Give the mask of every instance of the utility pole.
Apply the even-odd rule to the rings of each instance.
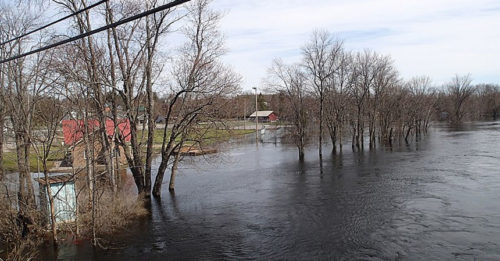
[[[258,110],[257,93],[257,87],[253,87],[251,88],[255,90],[255,107],[256,109],[255,114],[256,130],[256,144],[258,144]]]

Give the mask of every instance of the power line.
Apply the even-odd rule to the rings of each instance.
[[[108,1],[109,0],[103,0],[98,2],[83,9],[77,11],[57,20],[31,31],[11,39],[4,42],[0,43],[0,46],[2,46],[13,41],[20,39],[34,33],[42,30],[51,26],[67,19],[71,17],[79,14],[83,12],[91,9],[99,5]]]
[[[5,59],[0,61],[0,65],[1,64],[17,59],[33,54],[53,48],[64,44],[78,40],[103,31],[112,28],[114,28],[121,25],[141,18],[182,4],[192,0],[177,0],[158,7],[133,16],[113,23],[99,28],[76,36],[57,42],[41,48],[37,49],[18,55]]]

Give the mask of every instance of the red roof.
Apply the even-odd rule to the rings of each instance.
[[[67,145],[72,145],[82,139],[83,135],[85,129],[83,120],[63,120],[62,123],[64,139],[64,143]],[[130,133],[130,122],[126,119],[119,119],[118,122],[118,126],[119,134],[124,137],[124,141],[130,141],[131,138]],[[106,132],[108,136],[113,136],[115,128],[113,121],[108,119],[106,122]],[[99,126],[99,122],[96,120],[88,120],[88,127],[91,132],[97,130]]]

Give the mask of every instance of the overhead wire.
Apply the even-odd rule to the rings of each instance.
[[[1,60],[0,63],[1,64],[27,56],[50,49],[67,43],[72,42],[109,29],[114,28],[121,25],[141,18],[155,13],[169,9],[187,2],[192,0],[176,0],[171,2],[155,8],[148,10],[136,15],[129,17],[99,28],[78,35],[43,47],[24,53]]]
[[[91,9],[96,7],[110,0],[102,0],[100,1],[95,3],[85,8],[79,10],[59,19],[50,23],[33,30],[16,37],[1,43],[0,42],[0,46],[2,46],[6,44],[17,40],[47,28],[53,25],[63,21],[74,16]]]

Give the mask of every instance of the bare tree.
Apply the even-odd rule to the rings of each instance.
[[[165,113],[165,126],[163,132],[163,139],[161,151],[161,159],[153,190],[153,196],[160,196],[165,171],[173,154],[183,143],[182,141],[189,138],[185,134],[199,121],[207,110],[213,105],[217,98],[235,92],[241,78],[220,62],[220,58],[225,52],[223,45],[223,39],[218,30],[218,24],[221,18],[220,14],[210,9],[210,0],[198,0],[189,4],[187,8],[187,25],[183,30],[188,41],[180,51],[179,56],[176,60],[173,70],[174,81],[171,86],[171,93]],[[171,171],[169,189],[174,190],[175,171]]]
[[[154,118],[154,110],[153,87],[156,77],[161,71],[158,67],[158,54],[157,50],[160,39],[168,33],[172,25],[182,17],[173,14],[173,8],[150,16],[144,20],[130,23],[120,28],[113,28],[108,31],[108,46],[111,66],[111,79],[110,84],[122,101],[126,115],[131,125],[131,140],[129,144],[122,139],[117,142],[120,146],[124,147],[129,165],[133,174],[139,193],[149,198],[151,191],[151,172],[153,152],[153,141],[155,125]],[[142,5],[132,5],[112,6],[107,2],[106,13],[106,19],[108,24],[137,10]],[[138,125],[141,120],[147,124],[146,152],[145,159],[143,155],[143,144],[141,139],[138,135]],[[149,9],[161,4],[161,1],[149,0],[144,3],[145,8]],[[117,118],[116,102],[113,102],[113,119]],[[145,108],[145,113],[140,112],[140,108]],[[122,86],[118,87],[119,82]],[[115,55],[117,59],[113,60]]]
[[[33,143],[33,148],[42,164],[42,171],[44,176],[49,204],[49,214],[51,223],[53,244],[57,245],[58,240],[57,235],[57,224],[55,208],[55,200],[58,192],[54,195],[50,187],[49,176],[49,168],[48,164],[49,158],[59,151],[53,151],[55,143],[54,144],[60,122],[64,118],[66,109],[63,105],[61,101],[54,97],[46,96],[40,96],[34,113],[35,113],[36,120],[35,125],[39,130],[34,135],[32,139]]]
[[[157,50],[161,38],[169,32],[170,28],[181,16],[173,15],[174,9],[169,9],[108,30],[105,40],[90,37],[80,42],[79,48],[80,58],[87,76],[79,77],[81,82],[88,86],[87,92],[91,94],[93,107],[95,108],[93,117],[97,118],[99,122],[99,138],[104,147],[107,171],[112,182],[112,188],[116,192],[117,177],[115,173],[116,160],[111,156],[118,154],[119,146],[123,148],[137,187],[139,194],[149,198],[151,191],[151,164],[153,155],[154,117],[154,109],[153,88],[162,68],[158,60],[159,56]],[[112,3],[107,1],[103,13],[104,19],[108,25],[116,21],[129,16],[144,9],[152,9],[165,2],[156,0],[149,0],[144,2],[124,1]],[[85,12],[75,18],[75,28],[81,33],[91,31],[90,12]],[[73,12],[88,5],[86,0],[56,0],[65,9]],[[130,125],[130,136],[119,135],[118,126],[120,121],[119,116],[123,112]],[[108,137],[105,123],[111,119],[115,127],[112,137]],[[143,131],[147,129],[147,136],[144,143],[144,133],[140,134],[140,123],[148,124],[141,127]],[[146,156],[142,154],[146,146]],[[110,113],[105,112],[110,108]]]
[[[7,84],[6,79],[7,78],[6,73],[6,65],[2,63],[0,66],[0,183],[4,177],[3,156],[4,140],[5,118],[7,114],[7,107],[5,103],[5,96],[4,96]],[[5,17],[6,7],[0,4],[0,42],[6,41],[9,36],[6,32],[5,23],[4,25]],[[6,45],[2,45],[0,48],[0,60],[6,58],[7,51],[6,49]]]
[[[500,113],[500,86],[493,84],[480,84],[476,86],[478,94],[477,101],[478,99],[478,111],[480,112],[479,119],[491,119],[495,120],[499,117]]]
[[[392,146],[395,134],[399,133],[399,125],[400,121],[403,117],[404,113],[404,104],[407,100],[408,94],[407,90],[400,84],[390,86],[387,90],[387,95],[383,98],[383,103],[379,105],[378,111],[379,111],[378,123],[380,132],[379,137],[380,142],[385,145]]]
[[[50,51],[32,56],[1,64],[0,69],[0,112],[1,144],[0,149],[3,154],[3,136],[5,115],[8,115],[13,128],[16,148],[17,166],[18,171],[17,180],[18,186],[14,189],[8,186],[6,180],[2,181],[2,191],[0,223],[0,231],[2,244],[6,247],[8,260],[28,260],[36,257],[40,240],[38,231],[38,211],[36,210],[34,190],[30,167],[30,149],[32,142],[34,113],[34,109],[38,101],[37,96],[43,91],[50,80],[47,69],[50,64]],[[39,21],[39,17],[33,13],[38,6],[25,3],[8,3],[2,2],[0,8],[0,37],[2,41],[13,38],[34,28]],[[0,57],[5,58],[24,52],[37,46],[46,39],[47,33],[36,36],[12,41],[0,47]],[[3,167],[0,166],[1,172],[0,179],[4,178]],[[12,196],[17,193],[17,197]]]
[[[106,107],[105,92],[105,87],[102,67],[104,58],[104,48],[93,36],[89,36],[77,42],[76,45],[79,49],[79,56],[84,74],[81,75],[81,79],[87,87],[87,91],[91,98],[90,103],[94,110],[92,117],[98,121],[97,139],[102,146],[104,155],[103,159],[108,174],[112,175],[112,161],[111,154],[112,148],[106,132],[106,117],[105,113]],[[90,10],[87,10],[82,13],[75,16],[74,25],[78,33],[82,34],[92,30],[91,15]],[[53,0],[68,11],[75,12],[80,9],[87,7],[87,0]],[[89,173],[90,176],[94,175]]]
[[[410,120],[411,125],[410,129],[413,128],[417,137],[421,135],[422,133],[427,131],[434,106],[435,100],[435,90],[431,86],[431,79],[425,75],[420,77],[415,77],[406,83],[406,88],[408,89],[410,97],[409,104],[407,104],[407,109],[408,113],[407,117],[412,120]],[[407,130],[407,134],[405,136],[405,140],[408,140],[408,137],[410,130]]]
[[[305,72],[302,70],[300,65],[293,65],[289,66],[284,64],[279,60],[275,60],[270,70],[270,74],[271,78],[269,84],[277,92],[283,93],[287,100],[286,105],[288,109],[284,111],[284,114],[280,116],[282,120],[292,123],[293,129],[291,132],[292,139],[297,147],[300,161],[304,160],[306,142],[307,140],[307,129],[310,117],[306,100],[308,95],[307,86],[307,78]]]
[[[329,88],[329,83],[333,83],[331,79],[336,72],[339,65],[339,57],[341,57],[343,44],[342,41],[333,39],[329,33],[325,31],[314,31],[311,41],[302,48],[305,69],[311,77],[310,82],[314,89],[319,101],[319,113],[318,117],[319,123],[319,132],[318,137],[319,141],[319,155],[322,159],[322,147],[324,111],[324,105],[327,92]]]
[[[387,98],[389,89],[394,86],[399,84],[399,76],[397,71],[394,67],[391,58],[388,56],[378,56],[374,65],[375,66],[374,71],[375,76],[373,84],[371,88],[370,94],[369,111],[368,115],[369,127],[369,140],[370,148],[374,148],[376,143],[376,131],[377,123],[380,117],[380,106],[385,103]]]
[[[30,152],[34,109],[37,102],[37,96],[46,89],[52,79],[49,76],[49,71],[51,60],[51,52],[42,52],[32,56],[19,59],[9,62],[3,66],[3,72],[5,77],[6,87],[4,95],[6,104],[9,108],[9,114],[14,133],[16,145],[17,162],[19,173],[19,201],[21,209],[27,205],[34,205],[35,201],[31,175],[30,172]],[[4,33],[9,37],[17,36],[20,33],[26,32],[36,26],[37,22],[37,18],[30,7],[21,4],[11,8],[5,13],[3,25],[5,29]],[[21,53],[31,47],[29,43],[29,38],[23,38],[6,44],[6,55],[10,56]],[[32,39],[37,45],[46,40],[43,38]]]
[[[351,88],[351,98],[353,99],[354,111],[351,119],[352,133],[352,147],[355,147],[359,150],[364,148],[364,134],[365,114],[370,94],[370,90],[374,82],[376,76],[375,69],[375,64],[377,60],[377,54],[369,50],[365,50],[364,52],[355,54],[354,67],[352,76],[353,78],[353,88]]]
[[[460,123],[463,119],[466,114],[464,107],[469,98],[474,92],[474,86],[470,84],[472,81],[469,75],[462,76],[456,75],[447,85],[448,95],[450,96],[451,108],[451,118],[453,123]]]

